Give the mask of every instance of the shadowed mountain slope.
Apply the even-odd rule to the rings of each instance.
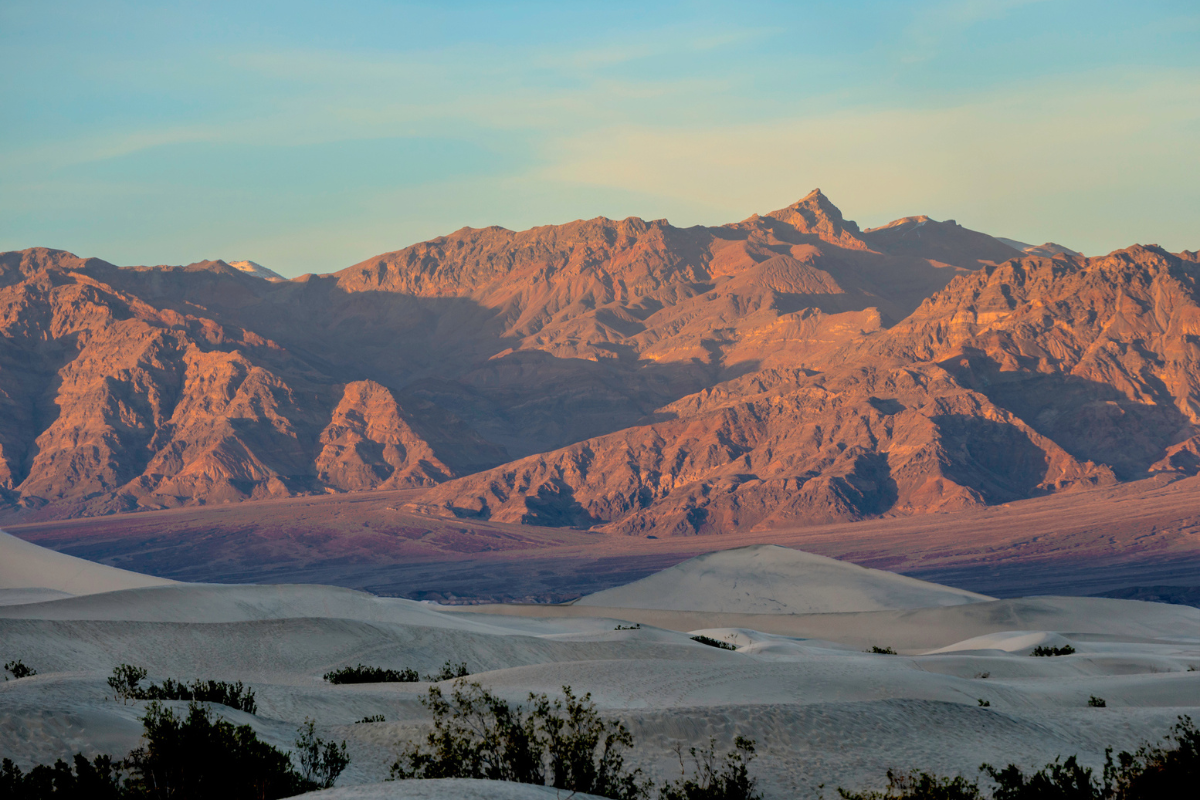
[[[330,492],[433,487],[418,506],[434,513],[632,533],[692,533],[914,513],[987,504],[1143,475],[1148,471],[1200,469],[1195,423],[1195,259],[1138,247],[1100,259],[1027,257],[991,236],[917,216],[864,232],[816,190],[788,208],[721,227],[676,228],[664,221],[594,219],[521,231],[471,228],[373,258],[333,274],[269,282],[219,260],[182,267],[123,267],[42,248],[0,255],[0,493],[11,516],[40,519]]]

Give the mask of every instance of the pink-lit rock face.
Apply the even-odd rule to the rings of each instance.
[[[1197,472],[1199,315],[1195,257],[1139,246],[1090,260],[1061,248],[1049,259],[957,225],[914,216],[864,232],[817,190],[788,208],[717,228],[676,228],[663,221],[597,219],[522,231],[468,228],[330,274],[275,282],[218,260],[184,267],[122,268],[44,248],[0,254],[0,489],[9,521],[46,519],[345,492],[429,489],[405,500],[407,513],[654,536],[757,531],[975,508],[1148,476]]]

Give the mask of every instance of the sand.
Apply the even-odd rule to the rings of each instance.
[[[1178,715],[1200,713],[1200,657],[1200,609],[1130,601],[1056,597],[991,600],[856,567],[845,587],[816,591],[813,563],[837,576],[837,566],[762,548],[725,557],[760,562],[761,568],[731,575],[736,587],[713,582],[711,564],[680,565],[662,605],[680,606],[695,598],[714,610],[565,606],[444,607],[323,586],[156,585],[0,606],[0,661],[19,657],[40,674],[0,683],[0,754],[26,767],[78,752],[123,754],[139,743],[141,704],[112,701],[104,679],[119,662],[143,665],[151,678],[243,680],[257,692],[257,715],[218,708],[223,717],[252,725],[267,742],[288,748],[305,716],[317,719],[320,736],[347,741],[353,763],[327,798],[534,798],[559,796],[544,788],[433,782],[381,783],[403,742],[420,735],[428,719],[419,702],[429,683],[331,686],[320,677],[329,669],[358,663],[431,672],[447,660],[465,661],[477,680],[513,702],[566,685],[591,694],[603,714],[624,720],[639,742],[629,760],[659,782],[679,775],[674,748],[705,743],[711,735],[726,749],[737,734],[755,738],[761,755],[752,767],[767,798],[817,797],[817,787],[880,785],[887,769],[917,767],[976,775],[981,761],[1040,765],[1058,755],[1078,754],[1086,764],[1099,765],[1105,747],[1128,748],[1165,734]],[[27,588],[6,572],[5,592],[39,588],[55,576],[31,569]],[[1032,659],[1028,650],[1045,643],[1073,645],[1076,655]],[[819,602],[840,610],[871,602],[874,610],[787,613],[798,604]],[[0,538],[0,564],[12,564],[27,552]],[[643,588],[634,583],[624,597],[614,592],[606,602],[646,602]],[[737,651],[714,649],[691,640],[697,633],[731,643]],[[870,644],[894,647],[901,655],[865,653]],[[907,606],[920,592],[933,599],[931,608]],[[1106,709],[1086,705],[1092,694],[1107,699]],[[383,723],[356,723],[374,713],[386,716]],[[788,568],[799,586],[788,590]]]
[[[587,595],[574,603],[579,606],[743,613],[819,614],[951,606],[993,599],[983,595],[939,585],[775,545],[759,545],[708,553],[626,585]]]
[[[48,590],[70,595],[85,595],[148,586],[168,585],[175,582],[95,563],[34,545],[0,531],[0,592],[12,590]],[[0,604],[10,603],[23,596],[14,592],[7,595],[0,594]],[[31,594],[27,596],[45,600],[45,595],[38,596]]]

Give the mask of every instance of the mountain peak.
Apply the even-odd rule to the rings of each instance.
[[[247,260],[233,261],[226,262],[229,266],[241,272],[272,282],[280,282],[285,280],[283,277],[274,271],[255,262]]]
[[[785,208],[768,213],[766,217],[778,220],[791,226],[801,233],[814,235],[833,244],[850,249],[869,249],[859,236],[860,229],[854,221],[845,219],[839,210],[818,187],[800,200]]]

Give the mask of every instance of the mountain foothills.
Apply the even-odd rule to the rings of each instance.
[[[657,536],[780,527],[972,507],[1133,479],[1155,472],[1200,472],[1200,258],[1142,245],[1092,259],[1056,244],[1026,245],[918,216],[862,231],[817,190],[786,209],[720,227],[677,228],[663,221],[597,219],[522,231],[467,228],[333,273],[283,280],[253,262],[205,262],[184,267],[121,267],[44,248],[0,254],[0,498],[6,518],[46,519],[331,492],[425,488],[409,511]]]

